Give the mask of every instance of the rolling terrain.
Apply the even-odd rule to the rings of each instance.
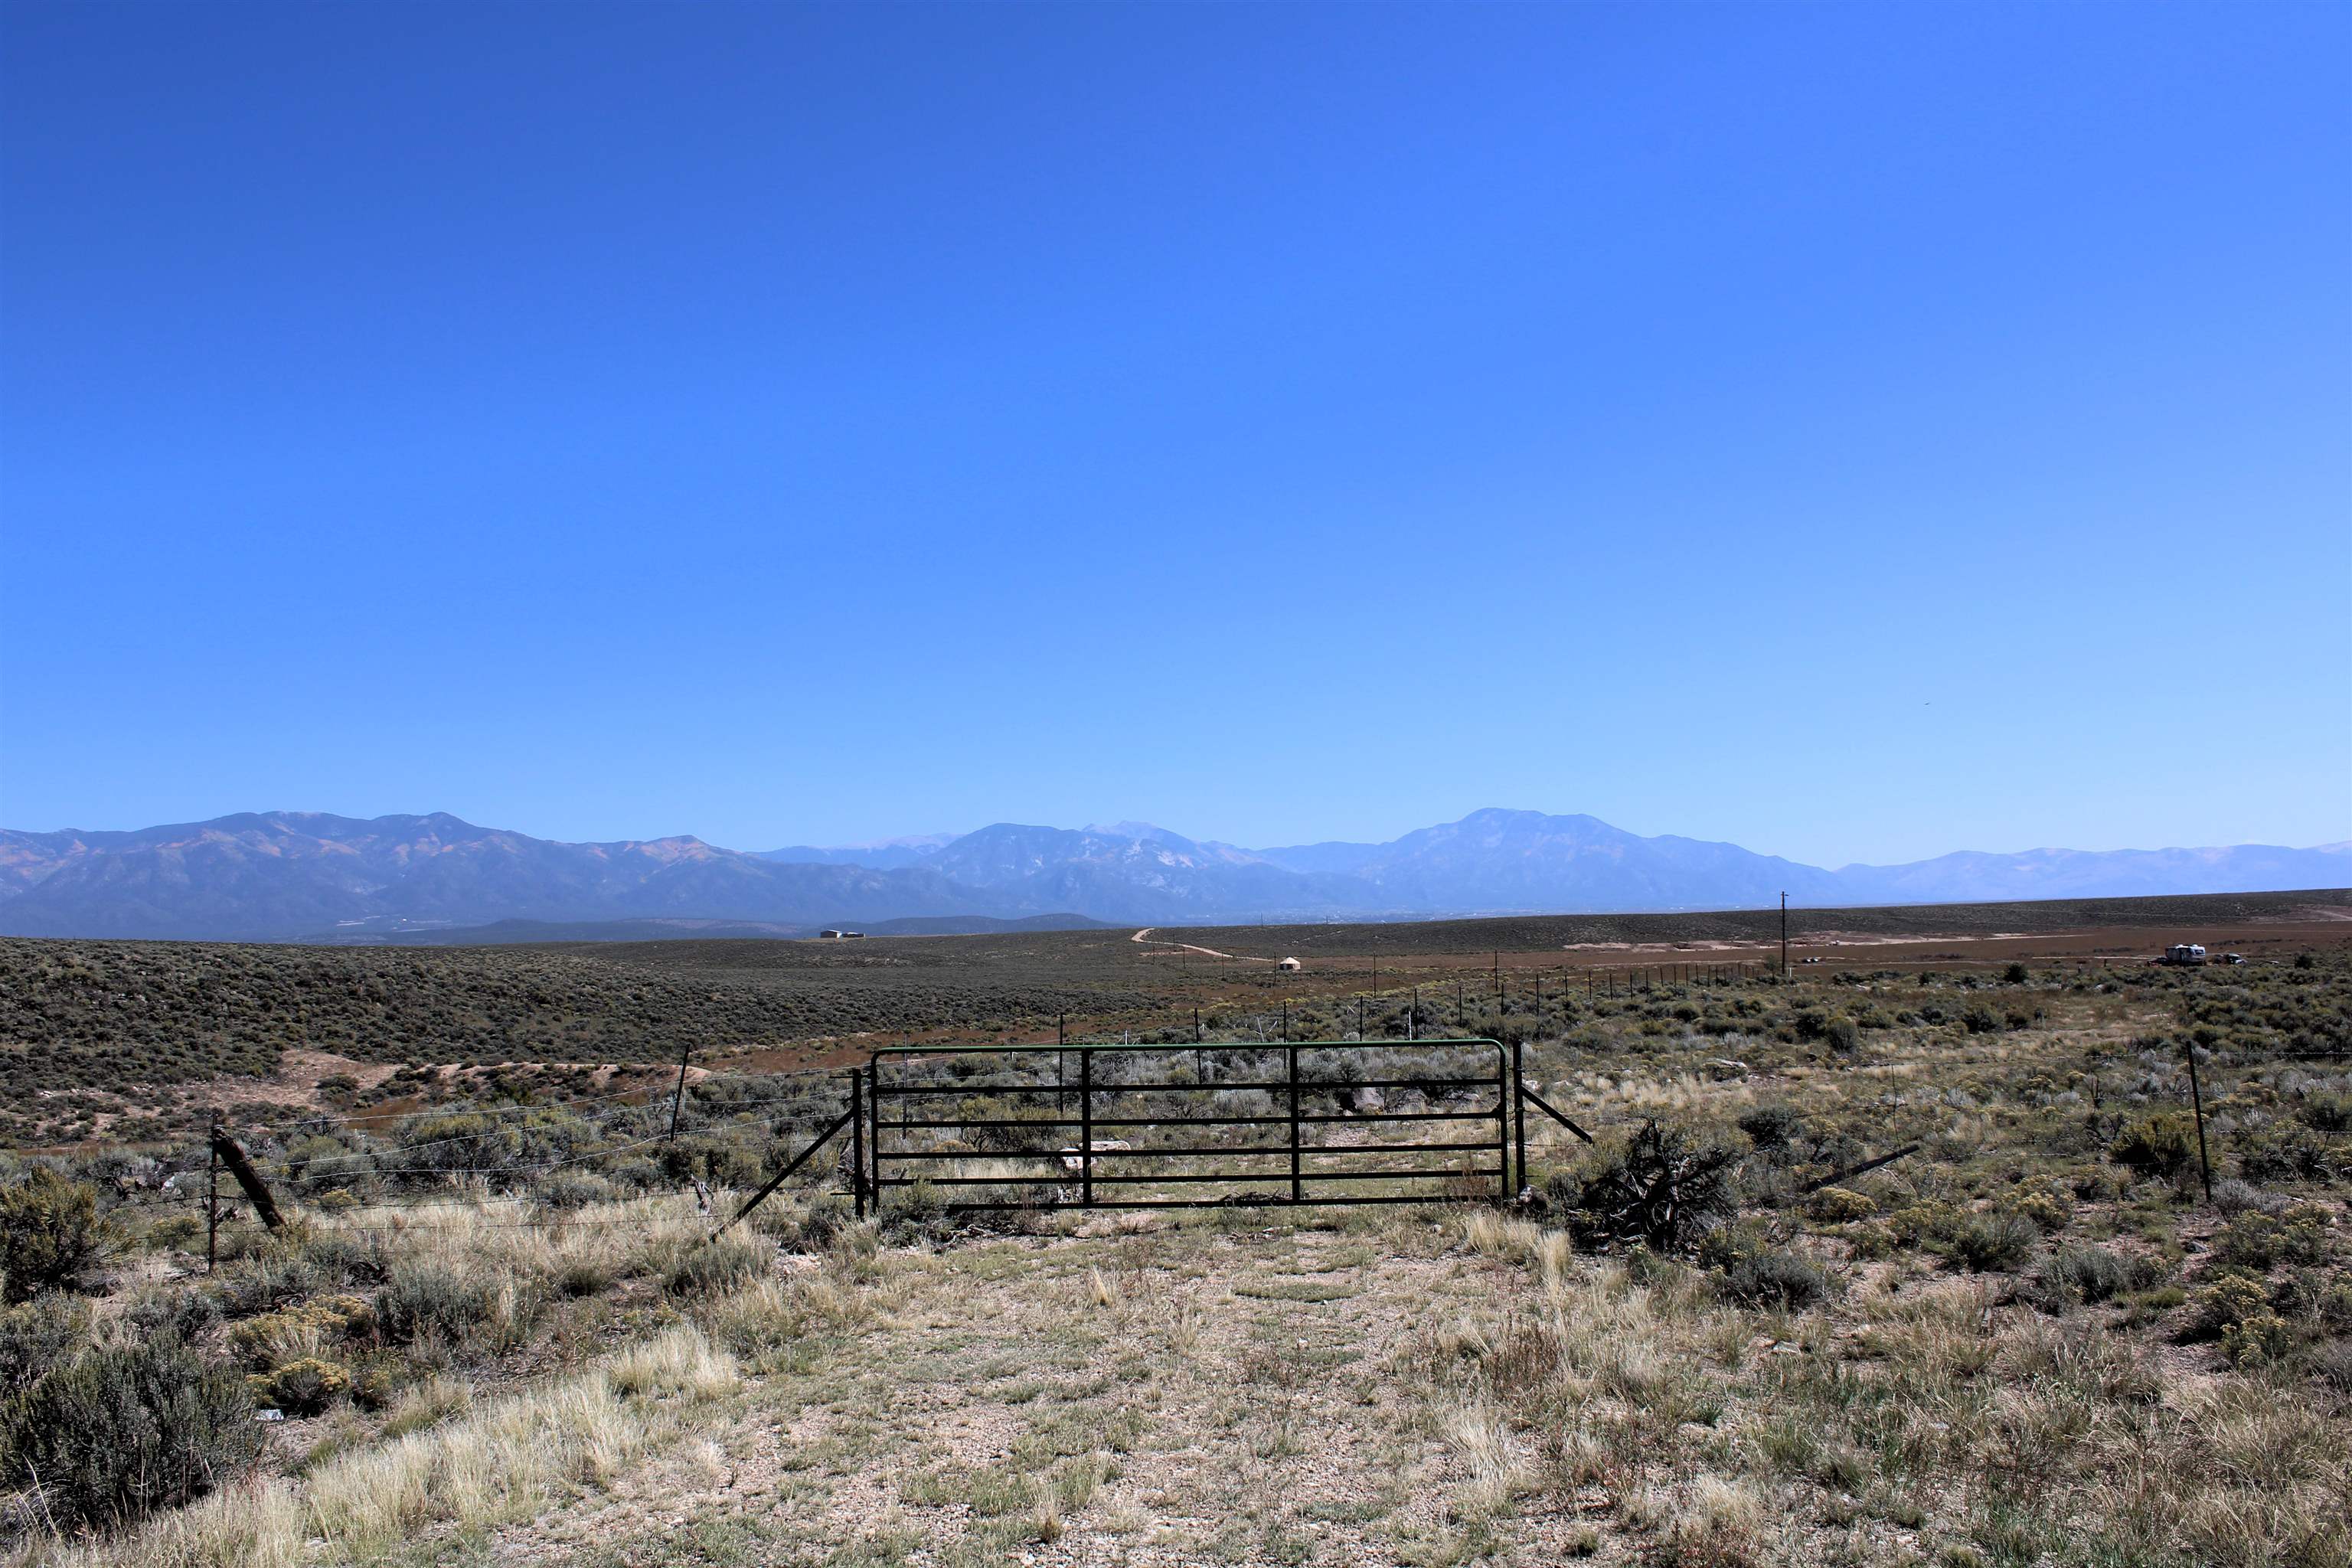
[[[1387,956],[1378,994],[1337,954],[1283,982],[1264,966],[1172,968],[1128,931],[792,942],[715,940],[459,950],[0,942],[0,1011],[17,1104],[74,1118],[40,1158],[0,1157],[12,1267],[40,1271],[0,1313],[15,1397],[1,1403],[0,1548],[26,1568],[459,1563],[904,1564],[1601,1564],[1674,1568],[2282,1568],[2352,1561],[2352,968],[2341,904],[2171,900],[2079,909],[2151,948],[2180,920],[2286,945],[2245,966],[2189,971],[2056,961],[1796,968],[1655,963],[1700,923],[1601,921],[1572,935],[1653,939],[1610,949],[1521,948],[1492,990],[1440,962],[1497,922],[1416,931],[1432,953]],[[915,1025],[935,1005],[975,1045],[1065,997],[1115,1009],[1131,975],[1129,1031],[1175,1048],[1107,1055],[1095,1112],[1164,1140],[1201,1096],[1264,1115],[1247,1087],[1129,1089],[1147,1061],[1180,1085],[1201,1059],[1189,1028],[1146,1031],[1192,1005],[1243,1078],[1279,1059],[1271,1030],[1366,1042],[1318,1052],[1370,1075],[1410,1067],[1405,999],[1418,978],[1423,1026],[1518,1042],[1532,1083],[1595,1142],[1532,1115],[1525,1197],[1412,1207],[956,1214],[918,1184],[856,1213],[833,1145],[732,1227],[740,1206],[833,1123],[861,1041],[759,1042],[816,1022]],[[944,1173],[1005,1183],[1004,1115],[1052,1136],[1066,1109],[988,1097],[943,1058]],[[209,1262],[205,1116],[216,1110],[293,1223],[271,1233],[230,1202]],[[1670,1149],[1681,1219],[1629,1232],[1612,1194],[1649,1147]],[[2052,905],[1974,910],[1941,942],[2077,943]],[[120,1103],[144,1049],[242,1041],[246,1057]],[[162,1432],[199,1461],[190,1485],[150,1486],[140,1457]],[[1934,911],[1869,910],[1846,935],[1920,936]],[[1588,989],[1531,966],[1607,959],[1618,983]],[[73,1237],[84,1214],[103,1218],[99,1246],[59,1254],[28,1244]],[[1431,1135],[1476,1163],[1476,1121]]]
[[[697,1070],[790,1068],[902,1041],[1187,1037],[1281,1026],[1358,1028],[1371,1006],[1394,1028],[1487,1034],[1515,1026],[1510,1007],[1531,1005],[1550,1019],[1575,995],[1649,977],[1757,972],[1778,963],[1776,911],[1211,928],[1012,928],[971,934],[873,935],[856,942],[718,937],[372,947],[0,939],[0,1144],[50,1144],[187,1122],[215,1091],[323,1109],[317,1082],[341,1063],[500,1068],[518,1085],[689,1058]],[[2133,966],[2178,939],[2240,948],[2261,963],[2352,947],[2352,889],[2327,895],[2221,895],[2179,899],[1801,911],[1792,918],[1792,959],[1838,972],[1991,971],[2006,963]],[[1291,954],[1307,967],[1285,975],[1270,961]]]

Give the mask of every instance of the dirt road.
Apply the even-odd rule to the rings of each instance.
[[[1190,952],[1211,957],[1236,962],[1276,963],[1273,959],[1230,953],[1201,945],[1178,942],[1160,938],[1156,945],[1168,952]],[[1129,940],[1136,942],[1144,942],[1155,928],[1143,928],[1133,933]]]

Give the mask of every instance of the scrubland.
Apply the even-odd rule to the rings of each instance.
[[[1590,1148],[1540,1118],[1530,1189],[1519,1201],[1397,1209],[1021,1215],[969,1223],[924,1194],[859,1223],[826,1161],[713,1243],[720,1219],[831,1111],[830,1083],[717,1075],[697,1080],[670,1138],[664,1103],[434,1105],[392,1125],[272,1125],[250,1142],[294,1217],[278,1236],[236,1217],[209,1273],[201,1224],[133,1155],[1,1161],[8,1560],[15,1564],[1527,1563],[2092,1565],[2352,1564],[2352,1287],[2345,1211],[2352,1163],[2352,967],[2336,955],[2238,969],[1896,973],[1484,1000],[1480,1033],[1519,1036],[1542,1093],[1595,1134]],[[1673,1225],[1627,1224],[1608,1196],[1668,1170],[1685,1198]],[[1330,1036],[1355,1026],[1348,998],[1302,1000],[1293,1024]],[[1914,1142],[1916,1153],[1846,1181],[1823,1177]],[[1361,1014],[1378,1062],[1396,997]],[[2187,1070],[2193,1057],[2203,1098],[2207,1194]]]

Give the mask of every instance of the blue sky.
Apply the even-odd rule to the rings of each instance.
[[[2344,5],[1449,6],[38,5],[0,14],[0,819],[20,828],[131,826],[246,809],[433,810],[566,839],[689,832],[744,848],[1025,821],[1142,819],[1244,844],[1384,837],[1491,803],[1576,812],[1830,864],[1985,848],[2342,840],[2352,834],[2352,19]]]

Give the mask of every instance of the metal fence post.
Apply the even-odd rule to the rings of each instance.
[[[2188,1064],[2190,1077],[2198,1137],[2200,1174],[2206,1199],[2210,1204],[2212,1195],[2201,1102],[2201,1093],[2195,1058],[2195,1046],[2192,1042],[2187,1048]]]
[[[1523,1044],[1515,1040],[1511,1047],[1512,1104],[1516,1124],[1515,1137],[1518,1183],[1511,1190],[1514,1194],[1525,1191],[1528,1184],[1523,1052]]]
[[[867,1187],[864,1107],[868,1097],[864,1095],[864,1072],[853,1067],[850,1076],[853,1152],[852,1182],[856,1218],[862,1220],[866,1217]],[[876,1168],[878,1175],[879,1155],[879,1131],[877,1124],[876,1141]],[[878,1209],[878,1185],[875,1196]]]
[[[1091,1208],[1094,1201],[1092,1190],[1092,1144],[1091,1063],[1095,1052],[1082,1047],[1079,1065],[1079,1091],[1081,1116],[1080,1162],[1081,1180],[1081,1206]]]
[[[1301,1174],[1301,1133],[1299,1086],[1298,1048],[1294,1045],[1286,1046],[1291,1202],[1296,1205],[1304,1202]]]
[[[220,1114],[217,1110],[212,1112],[210,1132],[207,1142],[210,1159],[208,1176],[207,1206],[207,1272],[211,1272],[216,1266],[217,1255],[219,1148]]]

